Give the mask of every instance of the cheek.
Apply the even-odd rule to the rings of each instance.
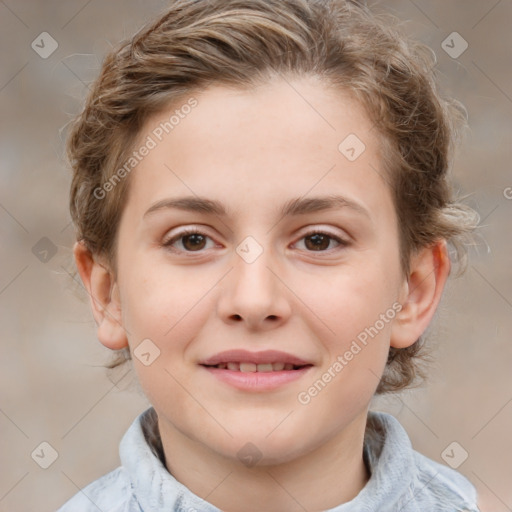
[[[327,283],[323,283],[314,285],[313,280],[305,289],[305,301],[317,315],[329,327],[328,334],[329,344],[334,348],[342,348],[348,342],[356,338],[361,332],[377,323],[381,316],[390,310],[397,297],[396,290],[398,285],[391,276],[391,270],[386,277],[379,265],[367,261],[350,268],[346,268],[333,271]],[[387,321],[383,327],[379,321],[378,328],[384,336],[389,333],[390,325]]]
[[[172,268],[168,265],[159,265],[152,262],[144,273],[133,274],[126,283],[125,292],[126,300],[123,304],[123,315],[127,330],[136,334],[163,340],[169,338],[177,338],[175,330],[188,324],[190,316],[200,311],[200,303],[205,294],[215,283],[215,276],[210,273],[200,273],[182,270],[176,267]]]
[[[130,276],[125,282],[124,294],[126,299],[123,303],[123,321],[126,328],[134,366],[139,382],[145,394],[153,405],[162,407],[172,395],[174,404],[187,403],[188,397],[183,387],[190,389],[188,373],[190,369],[187,349],[198,335],[212,307],[211,303],[205,295],[217,280],[213,274],[198,276],[189,271],[187,278],[178,269],[154,265],[151,269],[142,274]],[[138,357],[149,352],[149,356]]]
[[[189,388],[190,369],[194,362],[188,347],[193,347],[215,306],[212,300],[214,294],[209,294],[219,279],[214,271],[192,272],[190,267],[183,270],[175,267],[171,269],[169,265],[153,266],[142,275],[132,275],[126,282],[125,293],[127,299],[123,305],[124,325],[127,331],[133,362],[140,384],[151,403],[157,404],[170,393],[173,397],[173,401],[180,402],[187,399],[182,387]],[[144,358],[138,358],[137,354],[150,352],[150,364],[146,366]]]
[[[360,412],[362,404],[366,405],[374,394],[385,366],[389,349],[391,326],[396,313],[393,307],[395,296],[391,291],[391,283],[382,277],[377,280],[378,271],[374,274],[355,272],[332,280],[328,297],[318,294],[318,303],[322,308],[318,315],[324,319],[334,333],[329,331],[321,340],[324,346],[326,354],[321,370],[298,397],[298,402],[306,407],[310,414],[322,419],[320,423],[334,430],[339,429],[340,423]]]

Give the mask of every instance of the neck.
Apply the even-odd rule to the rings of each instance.
[[[180,482],[198,496],[226,512],[276,512],[284,510],[291,511],[318,511],[331,508],[354,499],[370,478],[362,456],[367,410],[345,428],[318,447],[289,462],[246,467],[236,459],[224,457],[201,443],[185,436],[168,423],[159,419],[159,425],[168,471]]]

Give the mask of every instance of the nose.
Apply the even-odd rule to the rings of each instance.
[[[223,283],[217,308],[219,316],[227,324],[244,324],[247,329],[253,331],[273,329],[285,323],[291,315],[290,292],[279,276],[279,272],[272,263],[270,256],[265,250],[255,261],[249,263],[237,255],[234,255],[234,267]]]

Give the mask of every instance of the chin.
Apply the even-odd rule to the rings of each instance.
[[[304,442],[304,433],[308,429],[291,429],[280,426],[276,429],[277,423],[272,423],[271,427],[253,424],[239,425],[232,429],[233,437],[228,439],[225,437],[217,442],[211,438],[207,444],[221,455],[230,459],[237,460],[249,467],[256,465],[259,467],[283,464],[291,461],[304,454],[307,450],[307,446]]]
[[[238,439],[230,446],[228,452],[221,454],[250,468],[255,466],[260,467],[267,467],[280,465],[288,463],[294,460],[302,455],[307,448],[303,445],[298,447],[296,442],[289,440],[286,444],[271,442],[262,435],[262,438],[251,441]]]

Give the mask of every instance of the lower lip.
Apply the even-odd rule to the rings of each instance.
[[[215,377],[224,382],[238,389],[245,391],[270,391],[281,387],[289,383],[297,380],[304,376],[313,366],[309,366],[294,370],[286,371],[260,372],[243,372],[204,366],[202,367]]]

